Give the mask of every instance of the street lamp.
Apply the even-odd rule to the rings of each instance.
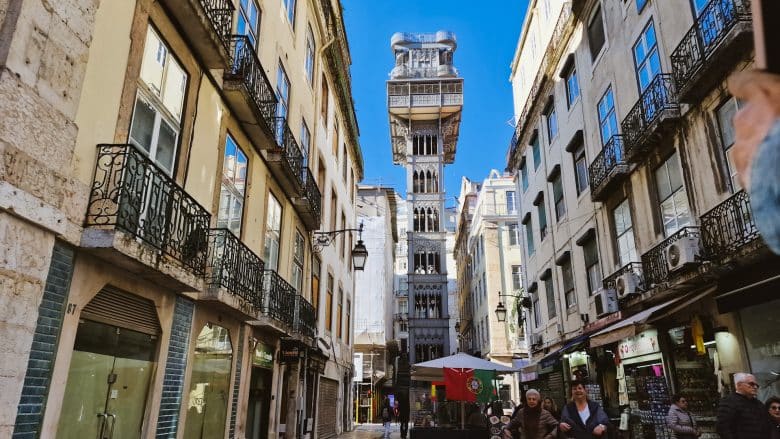
[[[505,322],[506,318],[507,310],[504,305],[499,298],[499,302],[497,307],[495,311],[497,318],[498,322]],[[499,297],[501,296],[499,293]]]
[[[512,294],[502,294],[498,290],[499,302],[495,310],[496,315],[498,322],[506,322],[507,309],[504,305],[501,300],[502,297],[520,298],[521,300],[517,307],[518,315],[518,323],[522,325],[522,314],[519,306],[526,308],[531,308],[531,303],[529,298],[521,293],[516,295]]]
[[[313,232],[313,250],[318,253],[322,250],[322,248],[331,244],[339,233],[350,232],[359,232],[358,240],[355,246],[352,250],[351,255],[354,269],[362,271],[364,270],[366,261],[368,256],[368,251],[362,239],[363,224],[362,221],[357,229],[352,228],[329,231],[317,231]]]

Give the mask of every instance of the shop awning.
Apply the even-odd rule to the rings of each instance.
[[[637,326],[659,319],[654,317],[658,312],[665,311],[665,315],[676,312],[699,300],[714,291],[716,287],[710,287],[703,291],[675,298],[642,311],[591,335],[590,340],[590,347],[597,347],[616,342],[628,337],[634,336],[638,333]]]
[[[562,347],[542,358],[538,363],[539,367],[542,369],[552,368],[560,358],[562,354],[566,353],[575,349],[588,340],[589,336],[588,334],[582,334],[567,341]]]

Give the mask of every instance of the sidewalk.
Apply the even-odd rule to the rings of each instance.
[[[358,424],[352,432],[348,432],[338,436],[339,439],[383,439],[384,429],[382,424]],[[399,424],[393,422],[392,427],[391,439],[400,439]]]

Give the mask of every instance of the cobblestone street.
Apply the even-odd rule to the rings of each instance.
[[[383,428],[382,424],[360,424],[355,426],[354,430],[338,436],[338,438],[353,439],[378,439],[383,438]],[[393,422],[392,428],[391,439],[400,439],[399,424]]]

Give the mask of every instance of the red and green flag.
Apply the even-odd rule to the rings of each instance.
[[[456,401],[481,402],[491,402],[495,397],[493,386],[494,371],[471,369],[444,368],[444,378],[447,394],[447,400]]]

